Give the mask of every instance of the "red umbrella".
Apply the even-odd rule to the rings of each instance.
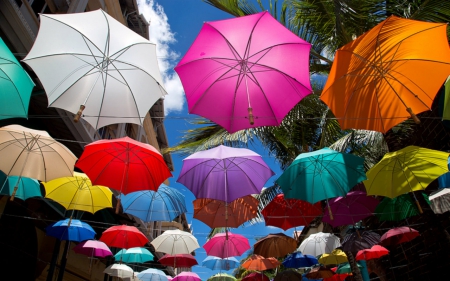
[[[175,268],[178,267],[191,267],[198,264],[197,259],[196,261],[195,257],[190,254],[178,254],[174,255],[166,254],[158,260],[160,264],[167,266],[170,266]]]
[[[375,245],[370,248],[370,249],[359,250],[356,256],[356,260],[367,260],[379,258],[381,257],[389,254],[389,250],[379,245]]]
[[[380,244],[384,246],[397,245],[403,243],[408,242],[419,236],[419,232],[416,230],[409,227],[398,227],[391,229],[384,234],[382,236],[380,240]]]
[[[269,279],[265,274],[256,272],[253,272],[241,279],[241,281],[269,281]]]
[[[351,274],[345,273],[341,274],[336,274],[330,277],[326,278],[325,278],[321,281],[343,281],[347,278],[346,277],[350,275]],[[337,268],[338,267],[334,267],[330,269],[334,272],[336,272]]]
[[[283,194],[278,194],[261,212],[264,218],[266,226],[275,226],[285,230],[297,226],[308,225],[316,217],[322,214],[321,202],[318,202],[314,205],[306,201],[295,199],[286,199]]]
[[[278,267],[281,263],[275,258],[271,257],[270,258],[266,258],[262,256],[254,254],[253,254],[240,266],[248,270],[254,270],[261,271]]]
[[[135,247],[141,247],[145,245],[149,241],[145,235],[134,226],[121,225],[119,226],[115,226],[111,227],[104,231],[102,235],[99,240],[102,241],[110,247],[114,247],[127,249]]]

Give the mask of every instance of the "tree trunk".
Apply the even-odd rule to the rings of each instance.
[[[356,263],[356,261],[352,253],[350,252],[345,252],[346,256],[347,254],[348,261],[351,267],[353,275],[355,281],[363,281],[363,279],[360,271]]]

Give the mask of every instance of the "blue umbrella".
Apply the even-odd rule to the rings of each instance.
[[[232,257],[224,258],[224,259],[217,257],[211,256],[207,256],[202,262],[202,266],[208,268],[212,270],[229,270],[238,267],[240,263],[239,262],[236,258]]]
[[[135,248],[124,249],[120,250],[117,254],[114,255],[116,261],[120,261],[126,263],[143,263],[147,261],[152,261],[154,258],[153,254],[148,250],[144,248],[140,247],[133,247]]]
[[[168,279],[164,272],[160,270],[151,268],[149,268],[137,274],[137,278],[138,276],[139,280],[146,281],[168,281]]]
[[[319,263],[317,259],[314,256],[310,255],[304,255],[300,252],[294,252],[286,257],[284,261],[281,263],[287,268],[293,268],[310,267],[315,265]]]
[[[133,192],[126,195],[121,194],[121,202],[125,213],[131,214],[141,219],[145,222],[154,221],[171,221],[178,216],[187,211],[185,204],[184,195],[180,192],[173,188],[169,187],[165,184],[161,184],[156,192],[149,190]]]
[[[38,181],[34,179],[25,177],[20,177],[20,181],[17,187],[16,193],[14,195],[18,198],[24,200],[33,197],[43,197],[40,189],[40,185]],[[12,196],[14,192],[14,188],[19,180],[19,176],[9,176],[7,177],[4,173],[0,171],[0,194],[3,195]]]
[[[46,228],[46,234],[53,237],[57,238],[60,240],[76,241],[79,242],[86,240],[94,239],[96,233],[90,225],[79,220],[73,219],[70,221],[70,219],[66,219],[57,222],[47,227]],[[69,221],[71,222],[69,226]]]

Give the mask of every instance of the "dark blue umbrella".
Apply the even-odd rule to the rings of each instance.
[[[236,258],[232,257],[224,258],[224,259],[217,257],[211,256],[207,256],[203,261],[201,266],[206,267],[212,270],[229,270],[238,267],[240,263],[239,262]]]
[[[46,234],[53,237],[57,238],[60,240],[76,241],[79,242],[86,240],[94,239],[96,233],[90,225],[79,220],[73,219],[66,219],[57,222],[47,227],[46,228]]]
[[[286,257],[286,259],[281,263],[287,268],[293,268],[310,267],[319,263],[317,259],[314,256],[310,255],[304,255],[300,252],[294,252]]]

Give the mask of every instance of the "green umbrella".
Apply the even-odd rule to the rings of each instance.
[[[28,108],[32,90],[35,84],[8,48],[2,39],[0,37],[0,116],[0,120],[10,118],[18,117],[27,118],[28,114]]]
[[[19,184],[17,185],[17,189],[14,195],[14,197],[24,200],[33,197],[42,197],[42,195],[39,182],[36,180],[31,178],[15,176],[9,176],[7,177],[4,173],[0,171],[0,195],[12,196],[14,192],[14,189],[18,181],[20,180]]]
[[[340,265],[338,267],[335,273],[340,274],[348,273],[352,273],[352,270],[350,265],[347,261],[347,263],[343,263]],[[356,264],[357,266],[360,270],[364,267],[357,263]]]
[[[375,214],[380,221],[399,221],[413,216],[420,215],[420,211],[417,206],[414,199],[408,194],[404,194],[393,199],[386,197],[379,203],[375,210]],[[426,201],[430,204],[427,194],[422,193],[422,194]]]
[[[218,273],[208,278],[207,281],[235,281],[237,280],[234,276],[224,273]]]

